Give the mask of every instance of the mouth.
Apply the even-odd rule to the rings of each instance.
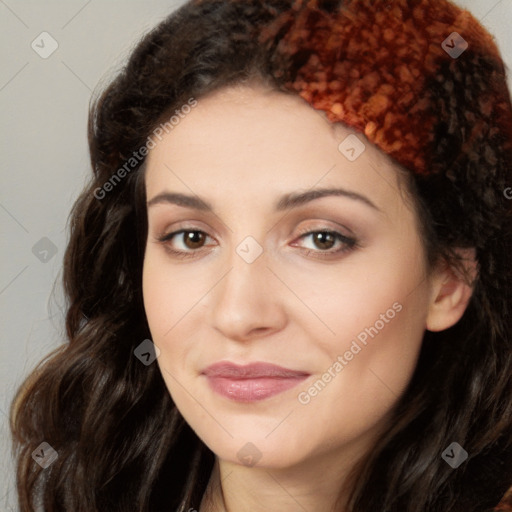
[[[276,365],[262,362],[251,363],[243,366],[228,362],[220,362],[206,368],[202,373],[206,378],[211,389],[219,395],[237,402],[252,402],[266,399],[283,392],[294,387],[307,378],[310,374],[306,372],[293,370]]]

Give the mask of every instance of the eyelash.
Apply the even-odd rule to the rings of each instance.
[[[313,254],[317,257],[322,258],[327,258],[349,252],[359,247],[358,240],[352,237],[348,237],[334,230],[322,229],[317,230],[306,230],[299,233],[299,238],[302,239],[315,234],[322,233],[334,235],[335,239],[343,243],[342,248],[335,250],[317,250],[305,249],[306,256]],[[172,249],[169,244],[176,235],[188,233],[202,233],[208,237],[208,234],[201,230],[189,228],[185,228],[180,230],[158,236],[156,239],[165,246],[166,251],[178,258],[182,259],[194,257],[202,248],[195,250],[183,251]]]

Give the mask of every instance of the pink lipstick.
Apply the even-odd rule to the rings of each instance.
[[[229,362],[223,361],[210,366],[201,373],[206,376],[210,387],[217,393],[232,400],[240,402],[251,402],[265,399],[285,391],[297,385],[310,375],[305,372],[292,370],[268,363],[258,362],[242,366]]]

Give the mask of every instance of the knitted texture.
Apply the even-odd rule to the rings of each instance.
[[[340,121],[365,134],[368,139],[407,168],[418,173],[435,173],[455,164],[464,166],[466,162],[484,161],[487,167],[509,159],[512,154],[512,113],[503,64],[493,39],[470,13],[444,0],[349,0],[336,7],[339,2],[312,0],[294,2],[293,11],[282,14],[260,40],[263,44],[286,26],[288,30],[278,45],[275,65],[277,69],[296,69],[287,84],[315,108],[324,111],[332,122]]]

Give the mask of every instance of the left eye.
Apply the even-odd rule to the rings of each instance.
[[[309,252],[319,252],[328,254],[348,251],[356,246],[357,242],[354,238],[347,237],[340,233],[335,231],[323,230],[311,231],[305,233],[300,236],[300,239],[305,239],[311,237],[312,242],[317,247],[307,251]],[[336,250],[331,250],[338,240],[342,246]]]

